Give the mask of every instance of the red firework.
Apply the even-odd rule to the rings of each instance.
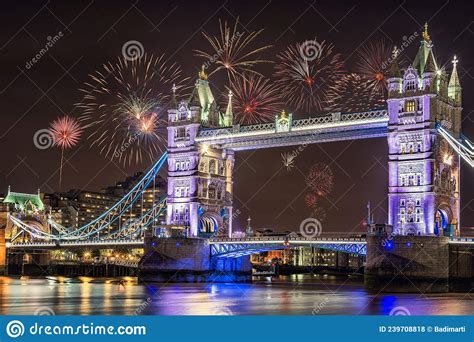
[[[83,129],[80,125],[77,120],[69,116],[64,116],[53,121],[50,125],[50,131],[52,135],[54,145],[59,147],[61,150],[60,171],[59,174],[59,188],[61,188],[64,154],[64,150],[74,147],[78,142],[83,131]]]
[[[312,166],[306,179],[306,183],[319,197],[327,196],[332,190],[334,182],[334,178],[333,173],[331,169],[327,164],[321,163],[317,163]]]
[[[318,198],[316,194],[314,193],[307,193],[305,196],[305,201],[306,205],[310,208],[316,208],[318,202]]]
[[[359,112],[376,109],[385,106],[385,100],[382,94],[372,90],[371,82],[354,73],[351,73],[342,77],[338,83],[337,89],[334,90],[333,95],[333,103],[331,106],[331,111],[346,112]]]
[[[66,149],[74,147],[78,142],[83,131],[77,120],[71,117],[66,115],[53,121],[50,126],[50,130],[53,136],[54,145],[59,147],[62,149]]]
[[[356,72],[365,80],[369,82],[368,84],[371,90],[382,95],[386,95],[387,91],[387,78],[390,67],[390,63],[392,55],[393,46],[389,45],[384,39],[374,42],[370,42],[357,51],[358,61],[356,65]]]
[[[279,114],[283,104],[279,97],[279,91],[273,82],[259,75],[253,73],[251,74],[244,74],[241,76],[236,76],[231,83],[231,88],[233,95],[233,107],[237,122],[241,124],[253,124],[271,121],[278,112]]]
[[[334,53],[334,49],[332,44],[328,44],[324,41],[320,43],[315,39],[289,46],[285,51],[277,55],[278,61],[275,67],[275,71],[276,83],[284,100],[290,105],[294,106],[298,109],[322,111],[326,110],[332,102],[331,96],[331,91],[337,86],[337,82],[343,74],[343,64],[340,54]]]

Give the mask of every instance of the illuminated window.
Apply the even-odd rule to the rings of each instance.
[[[415,101],[411,100],[410,101],[406,101],[405,111],[408,112],[414,112],[415,110]]]

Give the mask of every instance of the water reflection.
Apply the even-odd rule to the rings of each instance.
[[[238,284],[138,284],[135,278],[128,277],[109,279],[85,277],[74,278],[52,277],[45,279],[0,277],[0,315],[29,315],[39,308],[50,308],[58,315],[132,315],[136,314],[157,315],[340,315],[388,315],[392,310],[403,307],[413,315],[474,315],[474,303],[469,294],[458,293],[422,295],[410,294],[384,294],[376,295],[365,292],[361,278],[338,278],[330,276],[296,275],[272,280],[264,279],[252,283]]]

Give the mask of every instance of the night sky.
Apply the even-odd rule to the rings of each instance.
[[[0,58],[1,140],[0,193],[6,191],[9,184],[14,191],[35,192],[39,187],[44,193],[58,190],[59,149],[38,150],[33,143],[34,133],[61,115],[79,116],[82,112],[73,105],[81,100],[80,88],[92,73],[104,63],[121,55],[123,44],[130,40],[139,40],[147,53],[158,55],[164,53],[183,67],[185,74],[194,80],[203,60],[192,55],[194,49],[209,49],[200,32],[218,33],[219,18],[233,22],[239,16],[245,30],[265,29],[257,44],[274,46],[261,57],[271,59],[290,44],[316,38],[334,44],[336,50],[342,54],[347,71],[353,69],[357,50],[368,42],[383,38],[399,46],[403,37],[420,31],[427,20],[438,64],[450,66],[450,61],[455,53],[460,61],[458,70],[463,88],[463,133],[474,140],[474,100],[470,95],[474,85],[474,26],[471,1],[375,1],[274,1],[139,1],[135,2],[121,1],[30,1],[1,4]],[[323,232],[361,230],[360,224],[366,213],[366,202],[371,200],[377,222],[385,222],[387,202],[387,139],[309,145],[296,159],[295,166],[290,172],[283,168],[281,154],[295,147],[237,153],[234,177],[235,184],[234,207],[241,210],[235,226],[244,226],[250,214],[254,228],[270,227],[279,230],[297,230],[300,222],[311,213],[303,201],[306,193],[305,176],[313,164],[320,162],[328,164],[334,173],[335,188],[321,204],[327,216],[323,223]],[[126,167],[106,159],[83,139],[78,147],[67,152],[62,189],[78,188],[94,190],[113,184],[136,171],[147,169],[149,162]],[[462,227],[474,226],[474,211],[473,170],[463,163],[461,174]],[[48,37],[60,33],[64,36],[36,63],[27,70],[26,65],[46,43]],[[225,78],[217,75],[210,79],[216,98],[225,93]],[[408,59],[413,60],[419,45],[418,39],[403,52]],[[272,66],[263,66],[258,70],[271,77]],[[298,110],[295,117],[307,117],[312,115]]]

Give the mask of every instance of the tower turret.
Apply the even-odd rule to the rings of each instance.
[[[234,125],[233,124],[233,115],[232,100],[233,94],[231,90],[229,90],[228,97],[228,102],[225,114],[224,115],[222,122],[222,126],[226,126],[226,127]]]
[[[448,86],[448,97],[452,99],[457,106],[461,106],[461,92],[462,88],[461,88],[457,72],[457,66],[458,60],[456,56],[455,55],[452,62],[453,64],[453,69],[450,78]]]
[[[436,82],[435,82],[437,74],[438,69],[437,68],[435,59],[432,50],[430,49],[428,53],[428,57],[427,58],[422,76],[422,84],[423,90],[430,92],[436,92]]]
[[[390,66],[389,77],[387,81],[388,83],[388,87],[389,97],[390,95],[391,94],[396,94],[401,92],[402,80],[402,76],[398,61],[399,49],[395,46],[392,52],[392,61]]]
[[[428,25],[429,24],[425,23],[424,30],[422,34],[422,41],[420,42],[420,46],[416,56],[413,63],[413,67],[418,71],[419,76],[422,76],[425,70],[427,63],[428,58],[430,54],[432,54],[433,43],[428,33]],[[438,68],[436,62],[433,57],[434,69],[437,70]]]

